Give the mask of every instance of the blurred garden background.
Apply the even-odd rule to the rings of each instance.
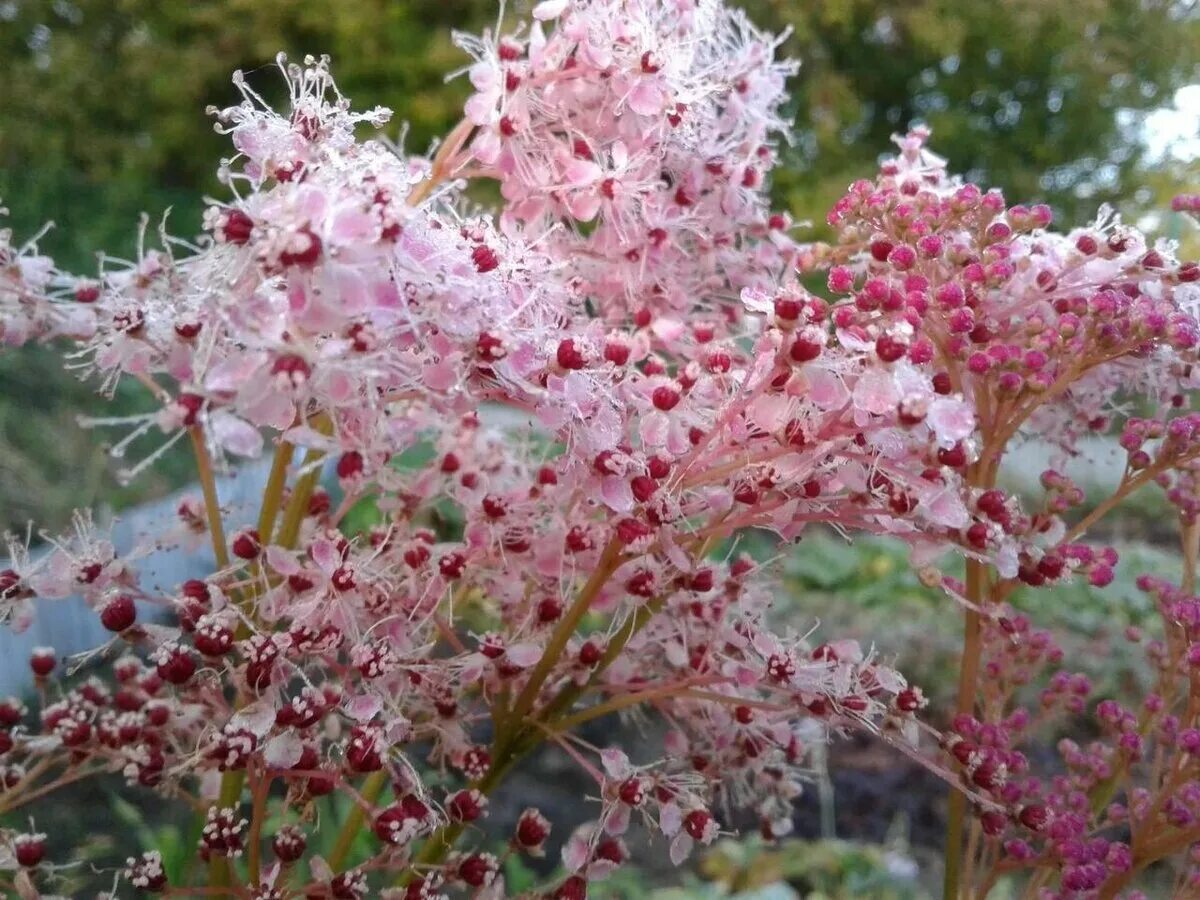
[[[1105,202],[1154,232],[1200,248],[1183,217],[1168,211],[1173,194],[1200,188],[1200,5],[1179,0],[745,0],[752,19],[773,30],[791,29],[784,49],[803,63],[792,90],[796,137],[775,186],[777,202],[821,239],[825,212],[852,179],[870,175],[891,134],[918,120],[933,127],[933,147],[960,173],[1004,189],[1011,200],[1050,202],[1064,227],[1089,220]],[[282,83],[271,71],[276,52],[329,54],[342,91],[362,107],[384,104],[397,112],[390,135],[418,153],[457,122],[468,85],[442,76],[466,62],[451,40],[451,29],[479,30],[498,16],[495,0],[190,0],[0,0],[0,199],[18,236],[55,222],[40,245],[77,273],[94,270],[96,252],[132,255],[142,213],[184,238],[198,233],[204,195],[220,196],[215,167],[229,144],[214,132],[205,107],[234,102],[230,73],[241,68],[267,97]],[[786,881],[803,896],[925,896],[914,873],[935,856],[940,829],[937,785],[913,788],[914,773],[874,746],[844,754],[805,800],[799,834],[822,842],[751,856],[745,846],[720,847],[701,864],[684,896],[710,896]],[[60,356],[31,348],[0,354],[0,517],[3,527],[21,532],[36,513],[39,527],[59,528],[79,505],[119,511],[185,485],[192,467],[186,452],[122,487],[102,446],[103,434],[77,428],[77,415],[96,411],[91,390],[62,369]],[[788,551],[786,613],[850,636],[886,635],[878,648],[939,699],[950,696],[958,633],[896,549],[883,542],[861,541],[852,549],[834,534],[815,534]],[[1121,631],[1150,613],[1142,595],[1121,580],[1102,592],[1083,587],[1041,594],[1040,625],[1067,620],[1082,634],[1099,688],[1146,675],[1122,655]],[[1148,495],[1131,504],[1112,539],[1143,564],[1127,567],[1169,573],[1175,560],[1154,529],[1162,508]],[[133,829],[148,827],[138,809],[114,806],[101,789],[86,800],[97,816],[119,816]],[[133,385],[113,398],[113,414],[138,410],[146,400]],[[615,885],[612,896],[641,897],[650,881]],[[1024,468],[1035,474],[1044,463],[1035,447]],[[870,840],[870,846],[838,845],[839,836]],[[781,550],[765,542],[751,551],[772,556]]]

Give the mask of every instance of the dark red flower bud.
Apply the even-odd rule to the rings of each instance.
[[[471,257],[477,271],[481,273],[486,273],[495,270],[499,265],[499,259],[495,251],[485,245],[478,245],[472,250]]]
[[[106,629],[115,633],[120,633],[133,626],[136,620],[136,608],[133,598],[127,595],[121,594],[109,599],[102,608],[100,614],[100,622]]]
[[[231,548],[235,556],[245,560],[251,560],[257,558],[262,549],[261,539],[256,529],[244,529],[234,536]]]
[[[345,480],[353,478],[361,474],[364,468],[364,463],[362,455],[356,451],[350,451],[344,454],[337,460],[336,471],[337,477],[341,480]]]
[[[26,868],[36,867],[43,859],[45,855],[45,835],[39,834],[19,834],[13,840],[13,851],[19,865]]]
[[[485,496],[481,502],[481,506],[486,516],[491,519],[497,519],[502,518],[507,514],[508,508],[508,504],[503,498],[493,494],[490,494]]]
[[[1049,813],[1046,807],[1040,804],[1032,804],[1022,808],[1018,816],[1020,823],[1025,827],[1033,831],[1038,832],[1042,830],[1046,825],[1049,819]]]
[[[797,336],[790,349],[789,356],[794,362],[803,363],[814,360],[821,355],[823,348],[822,343],[807,337],[802,334]]]
[[[240,209],[232,208],[226,211],[221,220],[219,234],[225,242],[236,245],[243,245],[249,242],[254,227],[254,223],[250,216]]]
[[[579,370],[585,368],[586,360],[583,354],[578,348],[574,340],[568,338],[559,343],[556,353],[556,359],[559,366],[564,369],[571,370]]]
[[[306,849],[307,841],[305,834],[298,827],[291,825],[283,825],[272,840],[272,850],[277,859],[285,865],[299,860],[303,855]]]
[[[647,475],[639,475],[632,479],[631,484],[631,490],[636,500],[641,503],[644,503],[651,499],[658,488],[658,483],[651,477]]]
[[[36,677],[43,678],[49,676],[55,669],[57,662],[56,654],[53,648],[39,647],[32,651],[30,657],[30,667]]]
[[[980,823],[985,834],[991,837],[996,837],[1002,834],[1007,829],[1008,823],[1007,817],[1002,813],[995,811],[986,811],[980,817]]]
[[[551,826],[550,821],[536,809],[531,808],[525,810],[518,820],[515,832],[515,840],[518,846],[527,851],[540,849],[550,834]]]
[[[603,653],[601,646],[593,640],[587,640],[581,647],[579,653],[579,660],[581,664],[589,668],[599,663],[602,657]]]
[[[196,663],[192,655],[185,647],[176,646],[165,649],[163,657],[156,667],[157,674],[166,682],[176,685],[181,685],[187,683],[195,673]]]
[[[907,350],[907,344],[887,334],[881,336],[876,340],[875,347],[876,353],[883,362],[894,362],[902,358]]]
[[[477,790],[465,789],[456,792],[447,798],[445,806],[447,813],[452,821],[466,823],[472,822],[480,818],[483,814],[487,804],[486,797]]]
[[[651,397],[653,405],[658,409],[665,412],[674,408],[679,402],[681,396],[679,390],[675,387],[671,385],[661,385],[653,390]]]

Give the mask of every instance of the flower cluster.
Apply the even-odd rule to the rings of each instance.
[[[149,417],[94,420],[131,429],[118,448],[150,430],[193,442],[203,499],[184,503],[176,535],[155,535],[154,546],[210,538],[216,570],[163,593],[139,577],[141,549],[120,554],[85,514],[41,556],[14,539],[0,581],[2,613],[17,628],[29,623],[36,602],[80,594],[112,635],[105,675],[63,683],[39,710],[0,704],[0,812],[14,811],[59,785],[102,771],[197,806],[208,887],[256,897],[504,896],[503,855],[560,848],[565,871],[545,894],[574,899],[631,857],[622,837],[634,826],[665,837],[674,863],[714,840],[735,809],[750,809],[769,839],[788,833],[812,745],[848,731],[872,732],[956,784],[991,838],[1015,823],[1037,834],[1059,804],[1012,784],[1028,768],[1012,737],[1024,726],[973,715],[977,673],[964,662],[964,705],[945,736],[918,719],[925,695],[856,641],[814,641],[771,618],[772,575],[728,541],[750,527],[793,541],[811,524],[891,535],[909,543],[923,579],[967,610],[969,642],[987,634],[989,678],[1004,685],[1000,632],[1021,644],[1025,662],[1055,655],[1025,620],[999,612],[1011,592],[1074,578],[1111,582],[1116,552],[1080,540],[1102,509],[1069,526],[1083,493],[1062,473],[1047,472],[1043,508],[1031,512],[995,481],[1008,444],[1034,431],[1065,451],[1118,423],[1129,465],[1110,505],[1145,483],[1159,482],[1190,523],[1196,512],[1200,423],[1186,410],[1200,333],[1193,310],[1200,270],[1112,219],[1064,236],[1051,232],[1047,208],[1019,206],[951,177],[914,130],[873,182],[855,182],[829,215],[837,245],[796,245],[766,195],[789,65],[773,59],[778,42],[714,0],[668,3],[547,0],[512,35],[460,39],[475,60],[465,118],[430,158],[409,158],[355,131],[386,122],[386,110],[354,114],[321,60],[281,64],[291,107],[277,114],[238,76],[244,102],[214,114],[238,152],[220,168],[231,198],[210,208],[195,245],[169,237],[87,280],[70,277],[5,233],[0,244],[0,324],[6,341],[71,338],[73,359],[109,390],[121,377],[138,380],[160,403]],[[490,792],[543,742],[570,756],[595,783],[595,817],[577,828],[533,809],[487,828]],[[275,455],[256,521],[226,521],[213,473],[227,454],[255,457],[270,445]],[[662,719],[662,737],[633,747],[595,747],[573,733],[584,722],[640,711]],[[26,878],[52,878],[42,835],[5,835]],[[325,856],[310,849],[325,798],[336,793],[352,808]],[[162,858],[151,850],[128,861],[127,882],[146,892],[172,889]],[[504,203],[496,219],[468,207],[460,188],[472,177],[498,180]],[[59,660],[47,649],[29,661],[44,687],[55,681]],[[968,560],[965,582],[936,568],[946,555]],[[1163,414],[1130,418],[1134,392]],[[379,524],[355,529],[350,512],[366,505]],[[1058,689],[1068,707],[1082,693],[1072,681]],[[376,843],[364,859],[356,837],[367,830]]]
[[[466,104],[467,119],[477,127],[471,146],[471,168],[498,181],[505,200],[504,216],[542,231],[556,258],[572,260],[572,273],[603,320],[619,323],[629,317],[711,318],[716,330],[736,311],[736,288],[772,282],[798,253],[786,214],[770,212],[765,187],[778,158],[774,142],[787,132],[779,111],[786,98],[785,81],[796,66],[773,59],[779,39],[759,32],[741,13],[713,0],[697,2],[566,3],[553,0],[535,7],[533,27],[494,39],[460,35],[460,43],[477,59],[469,74],[476,92]]]
[[[77,281],[57,271],[52,259],[37,252],[36,239],[17,246],[11,228],[0,228],[0,341],[7,347],[19,346],[33,340],[49,340],[60,337],[79,339],[88,337],[94,327],[86,306],[98,295],[98,287],[87,281]],[[9,212],[0,206],[0,218]],[[60,303],[48,302],[51,298],[60,299]]]
[[[980,818],[981,849],[979,878],[984,892],[1004,874],[1025,871],[1063,897],[1117,896],[1148,866],[1177,856],[1175,896],[1191,893],[1200,882],[1194,861],[1200,794],[1197,765],[1200,741],[1195,710],[1195,669],[1200,660],[1197,641],[1198,599],[1160,578],[1142,576],[1137,586],[1151,596],[1165,624],[1164,637],[1147,640],[1140,629],[1129,628],[1124,638],[1134,645],[1143,644],[1154,679],[1149,691],[1132,707],[1110,698],[1092,702],[1093,687],[1087,676],[1065,672],[1063,654],[1050,632],[1034,628],[1027,617],[1002,606],[985,626],[983,641],[987,682],[980,716],[960,715],[945,744],[961,767],[962,778],[1002,799],[1007,812],[986,811]],[[1065,718],[1090,714],[1096,739],[1083,745],[1065,736],[1058,741],[1059,775],[1040,776],[1020,747],[1034,748],[1038,732]],[[1041,684],[1040,693],[1031,696],[1027,686]]]
[[[1036,711],[1019,706],[1021,690],[1046,666],[1060,667],[1063,655],[1051,635],[1008,606],[1020,589],[1051,587],[1077,577],[1099,588],[1112,583],[1119,556],[1113,548],[1082,543],[1087,531],[1139,487],[1158,483],[1181,514],[1189,582],[1194,582],[1196,417],[1190,410],[1199,335],[1195,304],[1200,268],[1173,258],[1171,244],[1150,242],[1107,212],[1094,225],[1062,235],[1049,231],[1049,209],[1007,205],[1000,194],[946,178],[943,162],[924,149],[926,135],[917,130],[901,141],[901,152],[875,182],[856,182],[828,217],[840,238],[828,276],[828,290],[847,298],[832,311],[836,340],[892,367],[893,378],[879,381],[880,409],[896,406],[902,418],[930,421],[938,397],[962,398],[974,415],[967,434],[936,449],[940,469],[926,469],[919,477],[940,483],[961,476],[970,520],[956,532],[968,559],[966,582],[925,568],[926,583],[942,588],[965,608],[967,620],[957,713],[942,745],[962,784],[989,796],[998,807],[979,808],[964,853],[959,834],[962,801],[952,797],[946,892],[957,896],[961,879],[981,897],[1012,872],[1033,870],[1033,885],[1056,884],[1055,897],[1114,896],[1148,865],[1186,850],[1188,842],[1166,827],[1154,799],[1141,806],[1141,823],[1111,813],[1107,804],[1122,791],[1126,806],[1145,793],[1178,807],[1188,766],[1171,762],[1137,790],[1126,779],[1156,723],[1107,701],[1097,712],[1114,739],[1085,751],[1068,742],[1061,749],[1071,778],[1039,779],[1022,751],[1053,711],[1082,714],[1092,687],[1082,676],[1054,675]],[[1025,507],[998,487],[1006,455],[1020,441],[1035,437],[1053,456],[1079,455],[1086,436],[1109,436],[1115,453],[1124,454],[1124,473],[1109,495],[1078,516],[1086,495],[1072,479],[1054,468],[1043,473],[1041,507]],[[1183,731],[1198,723],[1174,684],[1190,638],[1177,634],[1152,655],[1169,683],[1144,703]],[[1182,606],[1162,607],[1168,635],[1177,633]],[[1113,831],[1133,827],[1132,842]],[[933,558],[923,549],[915,562]]]

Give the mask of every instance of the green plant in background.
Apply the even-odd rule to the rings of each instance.
[[[1200,69],[1200,23],[1179,0],[1086,0],[1070,3],[1047,0],[829,0],[809,4],[787,0],[754,0],[746,5],[753,14],[795,28],[789,47],[805,64],[795,92],[799,161],[779,187],[803,215],[825,210],[892,134],[918,119],[933,127],[939,150],[957,168],[1021,196],[1044,198],[1073,221],[1091,216],[1099,200],[1133,199],[1146,176],[1134,126],[1118,124],[1117,111],[1125,110],[1125,123],[1137,122],[1146,111],[1169,104],[1174,89],[1197,80]],[[1167,201],[1169,190],[1155,197],[1141,196],[1143,207]],[[1186,172],[1176,172],[1175,188],[1188,184]]]
[[[940,689],[948,699],[952,687],[946,675],[955,669],[957,649],[955,637],[943,628],[944,609],[937,591],[924,586],[908,561],[908,551],[897,542],[883,538],[856,539],[852,544],[832,532],[815,530],[805,534],[800,547],[788,553],[784,567],[785,594],[778,613],[782,618],[821,617],[823,626],[867,640],[874,638],[877,650],[887,658],[906,658],[910,674],[935,695]],[[1102,590],[1078,579],[1055,588],[1052,604],[1034,597],[1039,620],[1077,638],[1079,669],[1093,678],[1100,693],[1107,696],[1132,683],[1147,684],[1149,675],[1144,658],[1121,639],[1126,628],[1153,626],[1155,607],[1135,584],[1137,572],[1154,571],[1167,578],[1178,578],[1182,567],[1177,553],[1143,542],[1119,543],[1123,564],[1117,568],[1115,582]],[[1020,610],[1025,599],[1019,591],[1012,602]]]
[[[200,835],[199,822],[192,822],[186,827],[171,823],[152,823],[147,820],[146,810],[123,798],[116,793],[112,793],[108,795],[108,807],[115,822],[133,834],[140,851],[155,850],[161,853],[165,872],[172,882],[177,883],[184,879],[195,858],[193,849]]]
[[[254,79],[255,70],[269,68],[281,48],[296,58],[315,52],[332,54],[347,93],[404,110],[411,127],[408,144],[419,151],[457,120],[468,87],[463,79],[447,83],[444,76],[464,61],[450,41],[450,28],[473,28],[495,13],[493,5],[481,0],[340,3],[326,0],[298,4],[285,0],[202,0],[190,3],[160,3],[149,0],[9,3],[0,37],[7,86],[0,101],[0,120],[24,124],[0,132],[0,196],[12,199],[13,222],[20,229],[46,212],[60,225],[61,238],[51,235],[45,243],[68,264],[80,268],[94,249],[131,250],[131,225],[144,210],[156,217],[173,205],[176,233],[187,234],[199,231],[200,192],[218,189],[210,161],[227,151],[204,112],[206,105],[226,105],[236,99],[227,74],[242,68],[270,95],[277,87],[269,71]]]
[[[465,62],[449,39],[450,28],[474,30],[495,17],[495,6],[482,0],[370,0],[347,5],[329,0],[200,0],[190,3],[157,3],[152,0],[28,0],[6,6],[0,40],[7,89],[0,98],[0,119],[23,124],[0,132],[0,194],[20,201],[13,210],[16,225],[38,227],[47,211],[89,246],[46,244],[68,263],[79,263],[93,247],[128,246],[130,226],[151,198],[176,206],[185,226],[198,227],[197,187],[216,188],[207,161],[225,150],[201,110],[233,99],[226,75],[233,68],[255,70],[282,48],[296,58],[317,51],[333,56],[345,92],[406,111],[412,147],[419,150],[456,120],[467,89],[464,79],[446,81],[444,75]],[[765,27],[794,29],[785,50],[804,61],[793,95],[798,137],[793,158],[782,167],[796,172],[781,188],[799,216],[819,215],[855,174],[870,166],[890,134],[919,119],[934,126],[940,147],[956,167],[1022,196],[1048,198],[1072,217],[1107,197],[1131,197],[1146,176],[1136,170],[1141,154],[1130,128],[1117,121],[1118,110],[1135,115],[1169,104],[1173,90],[1197,79],[1200,26],[1180,0],[1087,0],[1067,5],[1049,0],[830,0],[817,3],[752,0],[746,10]]]

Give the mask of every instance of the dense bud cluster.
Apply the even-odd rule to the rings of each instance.
[[[990,717],[959,715],[944,743],[960,767],[961,776],[992,795],[1006,810],[981,813],[980,821],[990,869],[980,876],[993,883],[1000,872],[1028,870],[1043,883],[1058,884],[1057,897],[1113,896],[1125,890],[1143,868],[1195,845],[1200,812],[1197,773],[1200,733],[1190,706],[1200,654],[1200,600],[1161,579],[1144,575],[1137,583],[1153,600],[1168,625],[1164,639],[1147,641],[1145,649],[1155,678],[1150,691],[1132,708],[1110,698],[1094,702],[1091,680],[1063,669],[1064,655],[1051,633],[1033,627],[1027,617],[999,607],[984,628],[985,671],[990,684]],[[1066,737],[1058,742],[1059,775],[1038,776],[1020,746],[1032,747],[1039,728],[1054,720],[1091,713],[1097,737],[1084,745]],[[1188,855],[1178,877],[1183,896],[1200,883],[1193,855]],[[1130,629],[1125,636],[1133,645],[1144,641],[1139,629]],[[1031,695],[1025,686],[1043,684],[1040,695]]]
[[[545,2],[511,35],[459,38],[474,59],[465,118],[430,159],[406,157],[355,130],[387,121],[386,110],[354,115],[321,60],[282,66],[291,108],[273,112],[239,75],[243,103],[214,113],[238,153],[220,169],[232,196],[206,214],[206,237],[194,247],[172,239],[84,280],[58,272],[32,245],[0,240],[0,328],[6,343],[68,338],[104,390],[132,377],[160,403],[152,416],[94,424],[133,426],[117,449],[150,430],[194,443],[204,500],[183,503],[177,535],[154,535],[155,546],[211,539],[216,570],[164,593],[139,578],[140,547],[120,554],[86,514],[36,560],[16,538],[0,580],[0,605],[14,628],[28,625],[35,601],[81,595],[112,635],[110,667],[31,713],[14,701],[0,706],[4,813],[85,774],[109,772],[205,811],[198,849],[211,886],[243,885],[245,896],[401,896],[504,896],[503,862],[485,838],[491,790],[540,742],[550,739],[594,780],[595,818],[572,832],[533,808],[498,826],[510,853],[560,851],[567,872],[549,895],[575,898],[630,859],[623,837],[634,826],[662,836],[675,863],[718,838],[732,804],[752,810],[766,836],[787,835],[812,745],[851,730],[878,734],[953,783],[979,810],[978,827],[1014,858],[1064,860],[1064,891],[1097,875],[1086,822],[1059,835],[1067,799],[1028,782],[1019,712],[997,723],[964,707],[944,735],[918,721],[926,696],[856,641],[814,642],[771,619],[772,574],[724,542],[747,527],[795,540],[811,524],[894,536],[910,544],[923,580],[962,604],[986,638],[988,678],[1022,685],[1031,666],[1057,662],[1052,642],[1002,605],[1010,591],[1081,578],[1100,587],[1113,579],[1116,551],[1080,542],[1090,521],[1066,524],[1083,493],[1059,471],[1046,472],[1044,506],[1031,510],[995,485],[1007,444],[1033,431],[1066,451],[1119,422],[1128,465],[1116,497],[1155,480],[1191,524],[1199,507],[1200,424],[1186,402],[1195,378],[1197,268],[1112,219],[1062,236],[1049,230],[1051,215],[949,177],[920,130],[906,135],[874,181],[855,182],[829,215],[837,245],[798,245],[766,199],[791,64],[774,61],[776,41],[718,2]],[[276,455],[256,522],[225,522],[212,473],[229,455],[256,457],[269,445]],[[654,745],[595,748],[569,736],[584,721],[645,709],[668,725]],[[313,810],[335,793],[353,808],[327,859],[312,851]],[[496,218],[469,211],[459,191],[468,178],[496,179],[504,202]],[[130,858],[127,882],[151,893],[169,888],[161,856]],[[1059,678],[1044,694],[1046,708],[1080,709],[1087,685]],[[42,835],[9,836],[20,865],[44,869]],[[360,830],[374,835],[375,855],[355,869],[349,853]],[[346,515],[367,502],[381,524],[355,532]],[[45,648],[29,661],[41,684],[60,670]],[[1125,402],[1135,391],[1162,415],[1129,419]],[[934,568],[953,556],[968,559],[965,583]],[[525,427],[489,425],[498,407],[515,410]],[[1170,746],[1200,749],[1189,723]],[[1164,587],[1174,617],[1195,612]]]

